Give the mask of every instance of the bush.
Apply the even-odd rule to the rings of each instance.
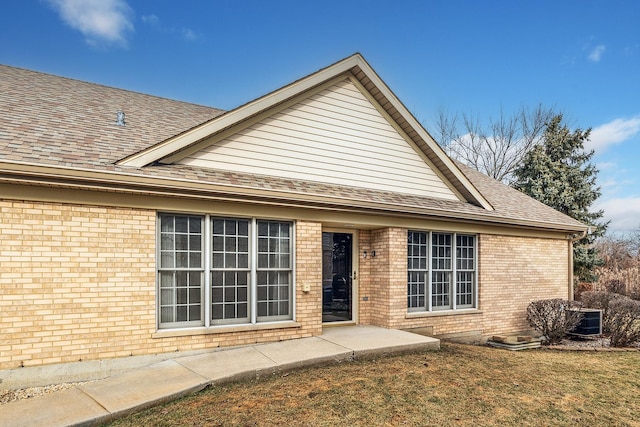
[[[610,302],[607,319],[605,324],[610,332],[611,346],[616,347],[622,347],[629,346],[640,340],[640,302],[627,297],[624,297],[615,299]]]
[[[611,293],[623,295],[626,295],[626,286],[625,282],[622,281],[617,279],[611,279],[604,284],[605,290]]]
[[[560,342],[567,332],[575,328],[580,322],[583,315],[578,310],[581,306],[579,302],[559,299],[537,300],[529,304],[527,308],[527,320],[530,326],[539,331],[550,345]]]
[[[595,290],[594,289],[594,283],[581,282],[577,284],[576,284],[574,288],[574,296],[576,300],[580,300],[580,297],[582,293]]]
[[[603,333],[609,333],[613,332],[609,328],[608,324],[609,314],[609,308],[613,301],[625,298],[625,296],[605,291],[588,291],[582,293],[580,297],[583,306],[590,308],[598,309],[602,310]]]

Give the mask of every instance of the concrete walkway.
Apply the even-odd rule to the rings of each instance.
[[[407,332],[367,326],[325,328],[322,336],[233,348],[189,356],[180,356],[114,376],[65,390],[41,396],[0,405],[0,426],[48,426],[83,426],[97,425],[158,404],[199,391],[210,385],[263,376],[300,367],[374,357],[378,355],[440,349],[439,340]]]

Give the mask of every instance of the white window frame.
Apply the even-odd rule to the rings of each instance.
[[[408,230],[407,237],[407,264],[408,268],[407,273],[407,308],[409,313],[430,312],[446,312],[473,309],[477,309],[478,305],[478,235],[470,233],[440,232],[420,230]],[[427,268],[423,269],[409,268],[409,262],[410,256],[408,239],[409,233],[420,233],[427,236]],[[435,268],[434,262],[433,245],[434,235],[446,235],[451,236],[450,257],[450,268]],[[449,273],[448,293],[449,303],[447,306],[433,306],[433,273]],[[464,269],[458,268],[458,237],[473,237],[473,269],[466,268]],[[409,287],[411,286],[410,279],[412,273],[419,273],[424,273],[425,304],[422,306],[412,307],[411,304]],[[471,296],[472,304],[458,305],[458,272],[472,274],[472,294]]]
[[[208,214],[197,214],[178,212],[168,212],[164,211],[157,214],[156,251],[156,313],[158,329],[174,329],[194,327],[219,327],[242,324],[247,324],[251,325],[283,321],[295,320],[295,222],[291,220],[268,218],[254,218]],[[201,268],[197,270],[202,273],[201,286],[201,321],[192,322],[161,322],[161,272],[171,271],[171,268],[161,268],[161,218],[164,216],[200,218],[202,226],[201,249]],[[222,270],[213,268],[213,234],[212,219],[249,221],[249,255],[248,312],[248,319],[244,318],[239,320],[232,318],[226,320],[212,319],[212,272]],[[289,224],[289,269],[275,269],[288,272],[288,314],[276,316],[258,316],[257,282],[258,278],[258,232],[257,223],[262,222]]]
[[[161,215],[158,216],[157,223],[157,242],[156,246],[157,250],[156,260],[157,300],[157,313],[158,325],[162,316],[163,307],[172,308],[173,316],[177,317],[177,307],[184,304],[178,304],[177,287],[175,284],[175,278],[178,272],[182,272],[187,274],[200,273],[200,320],[188,321],[180,321],[166,322],[163,324],[165,328],[169,328],[181,326],[188,327],[201,326],[204,313],[203,308],[203,291],[202,287],[204,282],[205,268],[202,258],[204,255],[204,235],[205,231],[202,225],[201,215],[181,214],[173,214],[172,217],[180,217],[190,219],[196,218],[200,219],[200,266],[196,268],[180,266],[176,265],[177,256],[173,256],[173,267],[162,267],[162,240],[163,234],[161,220]],[[173,304],[162,305],[163,295],[162,276],[166,273],[173,273],[174,280],[174,286],[170,287],[166,289],[167,293],[172,292]],[[185,235],[185,233],[175,233],[175,219],[172,224],[174,228],[172,233],[173,249],[165,251],[176,254],[179,252],[186,253],[189,260],[187,264],[191,265],[190,255],[192,251],[188,250],[176,250],[176,234]],[[187,300],[191,299],[190,293],[187,286]],[[188,241],[191,234],[190,229],[186,234]],[[190,304],[187,303],[187,312]]]

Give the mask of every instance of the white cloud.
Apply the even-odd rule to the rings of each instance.
[[[182,34],[184,38],[188,41],[194,41],[198,39],[198,37],[197,33],[192,30],[187,28],[183,28],[182,30]]]
[[[177,34],[185,40],[188,41],[193,41],[198,40],[199,36],[196,32],[189,28],[184,27],[182,28],[170,27],[164,24],[157,15],[153,14],[145,15],[141,18],[144,23],[153,27],[158,31],[165,33],[174,35]]]
[[[606,47],[603,45],[599,45],[592,49],[588,55],[588,59],[593,62],[598,62],[601,60],[602,56],[606,50]]]
[[[133,19],[133,9],[123,0],[48,0],[50,5],[57,11],[64,22],[71,27],[81,32],[85,37],[86,42],[91,45],[108,44],[118,45],[123,47],[127,47],[127,36],[134,31]]]
[[[154,14],[150,14],[152,15],[145,15],[141,17],[142,21],[146,24],[153,25],[157,25],[161,22],[160,21],[159,17]]]
[[[606,179],[608,180],[601,181],[599,184],[599,186],[603,189],[614,188],[618,186],[620,184],[614,179]]]
[[[590,140],[584,145],[587,150],[594,149],[599,152],[606,150],[610,146],[630,139],[640,134],[640,115],[627,119],[623,119],[619,118],[599,126],[593,129],[590,136]]]
[[[604,220],[611,220],[609,227],[609,231],[628,231],[637,230],[640,226],[640,197],[627,197],[625,198],[617,198],[599,202],[594,206],[595,210],[604,210]]]
[[[599,171],[603,171],[614,170],[617,168],[617,164],[613,162],[600,162],[596,164]]]

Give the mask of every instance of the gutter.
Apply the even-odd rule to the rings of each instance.
[[[545,231],[572,232],[580,231],[587,233],[584,229],[556,223],[543,222],[451,211],[446,209],[430,208],[386,202],[372,202],[350,199],[343,196],[331,196],[331,201],[327,201],[327,196],[319,194],[301,194],[292,190],[249,188],[231,184],[217,184],[167,177],[146,176],[139,174],[111,171],[99,171],[61,166],[46,166],[4,161],[0,163],[0,182],[41,186],[50,186],[73,189],[105,191],[134,194],[144,194],[177,197],[190,197],[207,200],[240,201],[248,201],[268,205],[324,209],[343,212],[365,212],[378,214],[427,217],[517,227],[531,228]]]

